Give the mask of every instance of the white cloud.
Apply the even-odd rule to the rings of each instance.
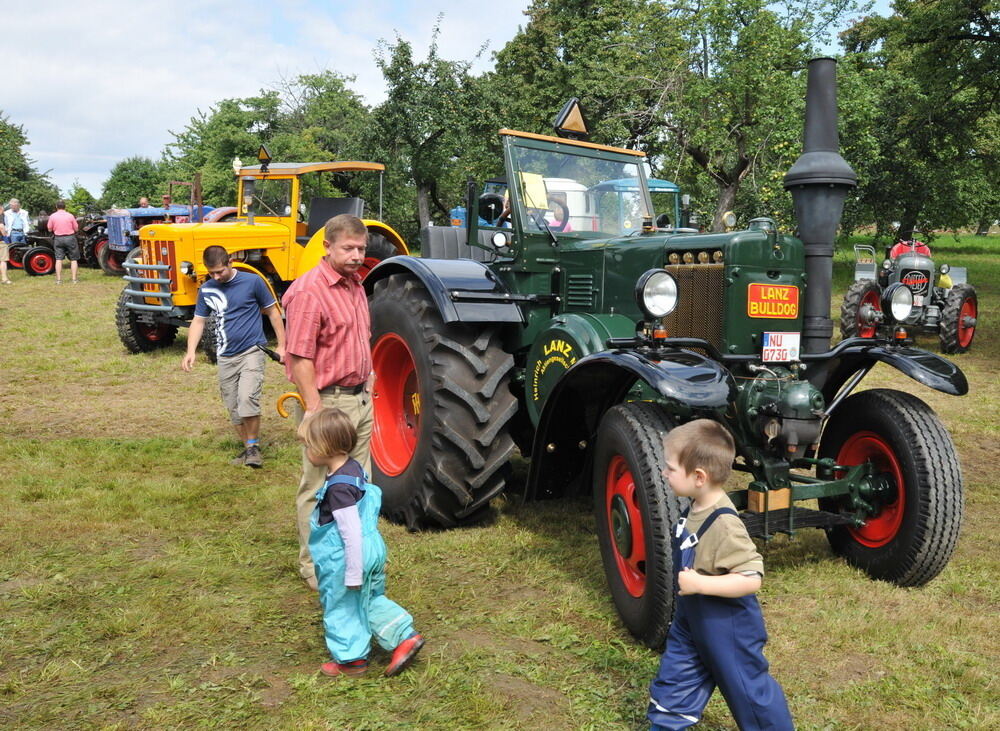
[[[7,42],[2,55],[5,80],[0,95],[0,112],[24,127],[31,144],[27,152],[63,191],[77,179],[96,196],[112,165],[135,154],[158,158],[165,144],[198,112],[225,98],[248,96],[283,79],[327,69],[357,77],[352,87],[372,105],[384,96],[383,80],[372,55],[380,38],[393,42],[397,33],[413,44],[417,58],[425,56],[438,13],[445,12],[437,44],[444,58],[471,60],[486,39],[491,49],[477,65],[478,71],[490,66],[490,54],[503,46],[523,23],[528,0],[503,0],[479,7],[381,0],[347,5],[331,0],[175,0],[170,4],[115,0],[75,1],[41,0],[4,13]]]

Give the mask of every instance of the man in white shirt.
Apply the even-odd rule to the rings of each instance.
[[[29,215],[27,210],[21,208],[19,199],[13,198],[9,201],[10,208],[3,213],[3,226],[6,232],[7,239],[8,243],[26,243],[26,235],[30,228]]]

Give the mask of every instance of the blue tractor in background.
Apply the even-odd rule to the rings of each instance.
[[[97,249],[97,259],[101,268],[107,275],[122,276],[125,272],[123,264],[127,260],[140,255],[138,231],[145,225],[164,222],[180,223],[205,221],[214,208],[210,206],[170,204],[165,207],[113,208],[106,212],[106,226],[107,244]]]

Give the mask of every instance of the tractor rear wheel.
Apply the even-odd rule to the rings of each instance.
[[[42,246],[36,246],[26,250],[23,255],[22,262],[24,270],[28,275],[35,276],[41,276],[53,273],[55,269],[55,256],[53,250]]]
[[[674,426],[660,407],[653,404],[636,402],[614,406],[600,421],[594,455],[593,486],[596,527],[606,576],[615,606],[628,630],[650,648],[662,649],[674,610],[674,585],[670,531],[680,516],[680,503],[663,477],[664,463],[662,436]]]
[[[132,353],[150,352],[156,349],[168,346],[173,343],[177,332],[177,327],[169,324],[159,324],[151,325],[139,321],[137,312],[128,308],[125,304],[132,298],[123,291],[116,306],[116,324],[119,337],[126,349]]]
[[[845,295],[841,308],[840,330],[843,339],[854,337],[872,338],[876,336],[878,329],[877,323],[873,323],[863,315],[869,310],[881,313],[881,292],[877,283],[869,279],[861,279],[852,284]]]
[[[920,586],[934,578],[946,565],[956,545],[962,520],[963,504],[962,476],[954,446],[948,433],[934,412],[923,401],[909,394],[892,390],[874,389],[852,395],[834,412],[823,433],[819,456],[832,458],[840,465],[849,466],[871,461],[890,487],[888,494],[872,499],[876,511],[861,527],[837,526],[828,531],[828,538],[834,551],[875,579],[889,581],[901,586]],[[820,509],[832,512],[850,512],[849,498],[828,498],[820,501]]]
[[[447,527],[476,521],[488,513],[490,500],[505,488],[513,444],[507,426],[518,405],[508,386],[513,358],[501,348],[499,327],[489,324],[471,326],[444,322],[423,285],[413,275],[394,274],[376,283],[370,302],[375,383],[373,399],[374,422],[371,446],[375,482],[383,488],[383,511],[391,520],[402,521],[413,531],[427,524]]]
[[[958,284],[949,290],[942,310],[939,337],[942,352],[950,354],[963,353],[969,350],[975,335],[978,313],[978,302],[975,290],[970,284]]]

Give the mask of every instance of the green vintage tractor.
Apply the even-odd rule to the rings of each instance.
[[[746,487],[730,493],[752,535],[766,537],[813,527],[824,529],[834,550],[874,578],[909,586],[925,584],[942,570],[956,545],[963,508],[962,478],[953,443],[939,419],[922,400],[901,391],[878,389],[855,392],[864,375],[881,361],[928,387],[958,396],[968,391],[962,371],[943,358],[894,340],[852,338],[830,347],[833,325],[830,315],[833,240],[845,197],[856,177],[837,151],[835,61],[817,58],[810,66],[804,154],[784,179],[794,198],[801,239],[781,234],[769,218],[755,219],[746,230],[711,234],[655,228],[642,153],[575,140],[501,129],[511,222],[483,227],[470,215],[467,228],[441,227],[426,231],[425,258],[393,257],[379,264],[364,282],[370,296],[376,381],[372,446],[375,481],[383,487],[385,514],[412,527],[453,526],[478,519],[507,484],[514,444],[530,462],[526,497],[537,499],[592,493],[600,548],[613,600],[628,630],[651,647],[661,647],[673,612],[673,584],[669,532],[683,507],[663,479],[662,435],[680,423],[699,417],[713,418],[728,427],[737,444],[736,469],[749,475]],[[898,286],[883,293],[885,316],[905,320],[913,305],[910,290]],[[569,108],[556,123],[563,133],[582,137],[582,115]],[[468,210],[479,210],[479,185],[470,181]]]

